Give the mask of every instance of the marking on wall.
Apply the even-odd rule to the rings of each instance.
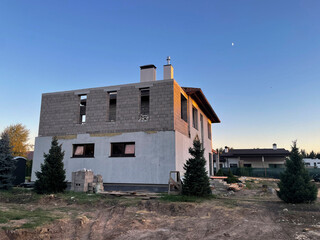
[[[115,136],[122,135],[122,133],[96,133],[94,134],[90,134],[90,137],[110,137]]]
[[[143,131],[148,134],[153,134],[159,132],[157,131]]]
[[[76,139],[77,137],[77,135],[66,135],[64,136],[57,136],[58,139],[67,139],[65,140],[70,139]]]

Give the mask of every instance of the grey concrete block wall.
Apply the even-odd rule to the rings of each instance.
[[[184,121],[181,117],[181,94],[185,96],[186,99],[189,99],[188,98],[187,94],[184,91],[178,84],[175,80],[174,83],[174,127],[176,131],[178,131],[186,136],[189,136],[189,133],[188,122]],[[188,120],[189,118],[190,112],[188,111],[187,110]]]
[[[117,92],[117,108],[116,112],[117,116],[116,121],[112,122],[108,121],[109,96],[108,91],[114,91],[112,87],[106,87],[80,90],[43,94],[42,99],[39,130],[39,136],[69,135],[87,133],[109,133],[124,132],[147,131],[163,131],[174,130],[174,111],[173,96],[174,80],[162,80],[160,81],[114,86]],[[139,121],[140,113],[140,88],[148,86],[150,90],[150,109],[149,120],[144,122]],[[80,94],[87,94],[86,120],[86,124],[81,124],[79,120],[80,108]]]

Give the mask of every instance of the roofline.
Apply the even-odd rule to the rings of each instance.
[[[201,109],[213,123],[219,123],[221,122],[219,118],[215,112],[207,99],[201,89],[202,88],[194,88],[186,87],[182,87],[182,88],[186,93],[188,95],[196,100],[196,102],[200,103],[199,105]],[[200,99],[201,97],[203,100],[203,101]]]

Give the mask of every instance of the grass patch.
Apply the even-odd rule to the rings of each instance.
[[[72,203],[83,204],[93,205],[102,200],[103,198],[104,197],[98,194],[89,194],[81,192],[65,191],[67,192],[55,194],[57,197],[62,199],[66,201],[67,203],[72,204]]]
[[[161,194],[161,196],[160,200],[164,201],[173,202],[202,202],[208,200],[215,199],[216,197],[215,195],[211,195],[204,197],[191,196],[179,195],[175,195]]]
[[[250,182],[246,182],[245,184],[246,188],[250,190],[253,189],[252,183]]]
[[[19,204],[26,203],[35,202],[39,200],[41,197],[41,195],[39,195],[29,189],[21,188],[14,188],[10,190],[0,190],[0,202],[21,203]]]
[[[4,224],[9,223],[13,220],[21,220],[26,218],[27,222],[16,228],[34,228],[41,225],[49,223],[55,220],[60,218],[60,215],[54,214],[53,215],[52,211],[47,211],[40,208],[39,208],[32,211],[21,209],[10,209],[6,211],[0,211],[0,223]],[[7,229],[11,227],[5,226],[6,230]]]
[[[223,199],[222,203],[226,206],[230,208],[233,208],[238,206],[237,200],[233,199]]]

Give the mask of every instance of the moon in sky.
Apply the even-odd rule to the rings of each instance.
[[[232,46],[234,46],[234,43],[232,41]]]

